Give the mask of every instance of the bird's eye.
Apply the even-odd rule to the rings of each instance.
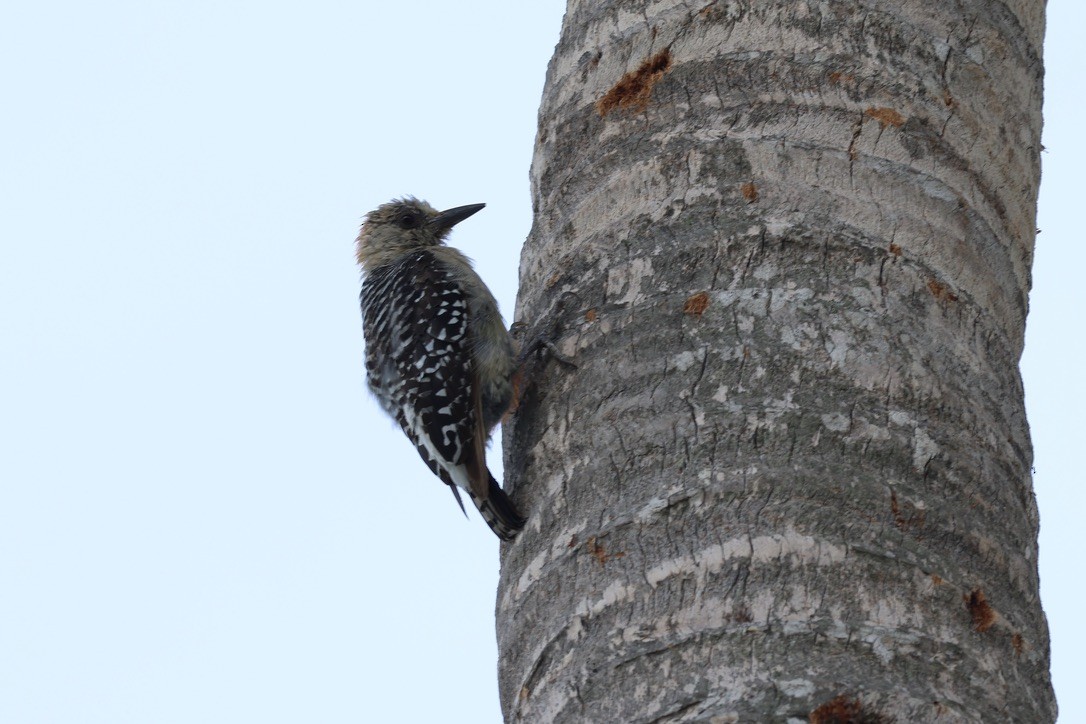
[[[396,223],[403,229],[411,229],[418,226],[419,219],[418,215],[408,212],[401,214]]]

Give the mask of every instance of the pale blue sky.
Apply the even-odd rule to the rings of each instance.
[[[393,11],[390,3],[105,2],[41,2],[0,8],[0,242],[0,339],[0,721],[16,724],[426,721],[499,722],[493,614],[498,544],[477,516],[465,518],[364,391],[353,240],[362,213],[393,196],[412,193],[442,207],[484,201],[489,207],[457,229],[453,242],[474,258],[511,317],[520,249],[531,223],[527,178],[545,69],[558,36],[563,3],[416,2]],[[1052,628],[1056,680],[1065,722],[1086,721],[1076,662],[1086,641],[1078,623],[1086,494],[1076,448],[1081,442],[1084,286],[1078,277],[1086,261],[1076,217],[1086,163],[1080,138],[1084,13],[1070,0],[1050,2],[1045,178],[1025,370],[1042,518],[1042,589]]]

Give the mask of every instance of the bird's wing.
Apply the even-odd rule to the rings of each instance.
[[[395,379],[398,385],[390,410],[432,471],[446,483],[485,495],[489,476],[480,450],[478,414],[471,364],[471,342],[468,331],[468,304],[462,288],[430,254],[424,251],[412,255],[399,265],[382,291],[391,297],[387,302],[399,312],[389,321],[388,348],[383,356],[384,374]]]

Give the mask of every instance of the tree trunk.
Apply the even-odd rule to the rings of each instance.
[[[1031,448],[1018,369],[1028,297],[1038,183],[1044,2],[1037,0],[919,2],[702,0],[698,3],[570,0],[544,93],[532,177],[535,224],[523,252],[517,319],[546,320],[566,300],[560,346],[580,367],[542,366],[506,432],[506,481],[530,522],[518,541],[504,549],[497,607],[502,705],[509,722],[1054,721],[1057,711],[1048,673],[1049,637],[1038,597],[1036,508],[1031,488]]]

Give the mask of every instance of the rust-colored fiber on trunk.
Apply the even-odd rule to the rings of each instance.
[[[885,107],[872,107],[865,110],[865,114],[879,122],[884,127],[888,125],[899,127],[903,125],[906,119],[898,112],[893,109]]]
[[[705,311],[709,305],[710,299],[708,292],[701,291],[691,296],[685,301],[683,309],[684,314],[700,317]]]
[[[895,526],[903,532],[907,532],[912,529],[918,529],[924,526],[926,518],[926,511],[921,509],[917,510],[915,506],[911,506],[915,512],[907,515],[899,502],[895,491],[891,489],[891,510],[893,517]]]
[[[985,595],[980,588],[974,590],[967,596],[965,596],[966,605],[971,615],[974,628],[977,632],[985,632],[993,626],[996,620],[996,615],[994,611],[987,601]]]
[[[625,552],[621,552],[610,553],[606,551],[602,544],[600,544],[595,536],[588,538],[586,545],[589,552],[594,556],[602,567],[610,560],[625,557]]]
[[[596,103],[596,109],[602,118],[616,108],[644,110],[648,105],[653,87],[670,68],[672,63],[670,51],[665,49],[647,59],[634,71],[628,73]]]
[[[811,712],[809,716],[809,724],[887,724],[891,721],[877,712],[872,711],[857,699],[851,699],[843,695],[839,695]]]
[[[958,296],[949,290],[948,286],[934,279],[930,279],[927,284],[929,290],[938,300],[943,301],[954,302],[958,301]]]

